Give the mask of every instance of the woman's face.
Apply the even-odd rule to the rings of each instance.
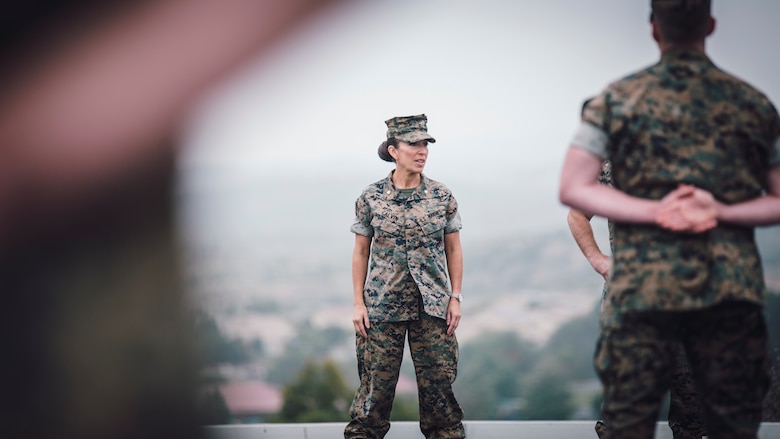
[[[409,143],[398,140],[398,145],[389,149],[390,153],[395,159],[397,168],[403,170],[414,173],[422,173],[424,167],[427,159],[428,151],[428,140],[422,140],[414,143]]]

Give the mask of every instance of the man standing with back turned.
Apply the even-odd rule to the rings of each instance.
[[[696,392],[691,372],[682,347],[679,343],[671,366],[670,399],[668,414],[668,425],[672,431],[673,439],[700,439],[706,435],[699,396]],[[602,252],[597,243],[590,222],[592,216],[571,207],[566,218],[571,232],[578,246],[595,271],[608,281],[609,268],[611,264],[611,258]],[[609,161],[605,161],[602,165],[599,177],[599,183],[612,186],[611,166]],[[609,302],[604,299],[608,290],[606,282],[603,288],[601,310],[601,319],[609,319],[612,312]],[[595,427],[596,432],[600,439],[604,436],[606,426],[602,420],[597,420]],[[613,224],[610,220],[608,224],[611,253],[614,253],[612,234]]]
[[[705,40],[716,28],[708,0],[652,0],[652,34],[662,54],[659,63],[616,81],[585,105],[581,124],[568,151],[561,174],[560,201],[585,213],[606,217],[614,222],[614,249],[607,298],[615,313],[603,322],[594,362],[604,389],[603,417],[607,428],[604,438],[651,438],[664,393],[669,389],[675,343],[682,343],[700,396],[709,438],[756,438],[760,423],[762,403],[769,382],[766,320],[763,315],[764,285],[761,263],[754,237],[754,227],[780,223],[780,117],[771,102],[755,88],[717,68],[705,53]],[[603,159],[611,160],[614,188],[599,184],[597,180]]]

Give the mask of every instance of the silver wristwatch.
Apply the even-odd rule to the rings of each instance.
[[[463,295],[461,294],[453,294],[450,296],[456,299],[460,302],[462,303],[463,301]]]

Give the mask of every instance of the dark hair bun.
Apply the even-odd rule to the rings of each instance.
[[[378,154],[380,158],[381,159],[388,162],[394,162],[393,158],[390,154],[388,150],[388,143],[387,141],[383,141],[379,146],[378,150]]]

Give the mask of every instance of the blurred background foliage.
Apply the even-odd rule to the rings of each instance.
[[[457,379],[454,385],[456,394],[468,420],[549,420],[596,419],[601,398],[599,384],[592,367],[592,358],[597,336],[599,308],[598,304],[586,315],[572,319],[563,325],[541,346],[523,339],[513,332],[491,332],[462,344]],[[344,338],[352,339],[353,335],[336,328],[318,331],[304,325],[281,355],[269,358],[263,350],[225,337],[204,314],[198,329],[205,343],[203,347],[212,366],[223,361],[242,363],[264,360],[267,364],[267,380],[281,387],[284,400],[281,411],[268,418],[265,422],[339,422],[348,420],[348,408],[357,385],[355,360],[338,363],[329,356],[332,350],[342,347]],[[774,291],[767,295],[767,312],[773,361],[773,385],[766,400],[765,421],[780,421],[780,293]],[[396,397],[392,420],[418,420],[416,394],[399,393]],[[217,414],[206,417],[218,423],[234,422],[217,400],[219,394],[211,394],[207,410]],[[415,376],[408,357],[402,366],[402,374],[413,381]],[[658,419],[666,419],[665,408]]]

